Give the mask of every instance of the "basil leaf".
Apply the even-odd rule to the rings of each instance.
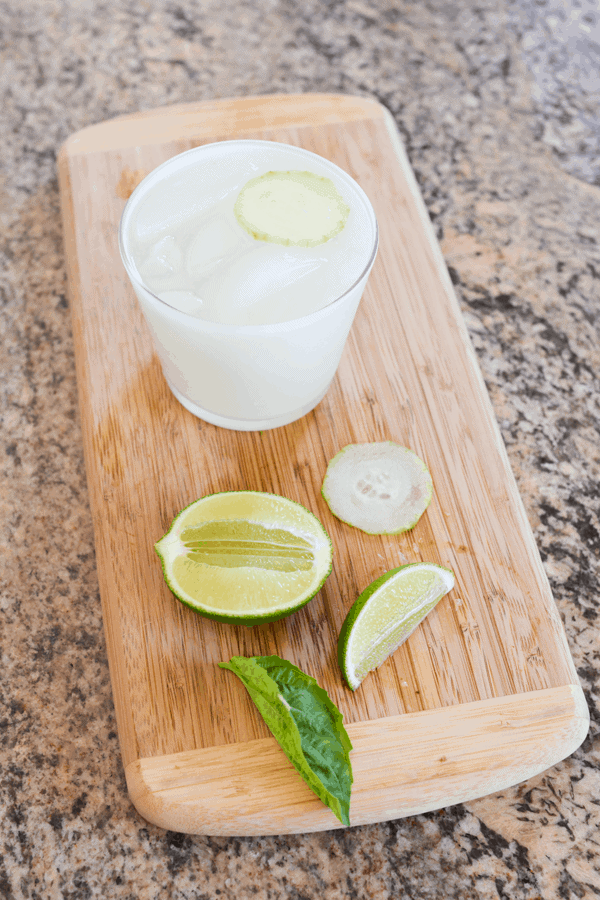
[[[349,810],[351,787],[353,779],[349,751],[353,748],[343,725],[343,716],[316,681],[287,660],[272,655],[263,657],[232,657],[229,663],[219,663],[220,668],[229,669],[241,679],[271,732],[296,770],[314,792],[333,812],[343,824],[349,825]]]

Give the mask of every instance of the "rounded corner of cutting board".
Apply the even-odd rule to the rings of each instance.
[[[415,815],[494,794],[536,776],[572,754],[586,738],[590,717],[581,686],[571,684],[537,691],[347,725],[353,748],[351,757],[355,779],[351,799],[351,826],[377,823]],[[302,781],[272,737],[241,744],[232,744],[137,760],[125,766],[129,795],[138,812],[149,822],[167,830],[214,836],[250,836],[305,833],[344,827]]]
[[[130,798],[137,811],[149,822],[170,831],[211,836],[252,836],[289,834],[325,830],[343,826],[297,774],[273,738],[264,738],[240,744],[222,745],[164,756],[133,760],[124,769]]]

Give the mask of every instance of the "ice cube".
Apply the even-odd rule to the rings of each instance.
[[[179,274],[183,266],[183,254],[175,238],[171,235],[167,235],[155,243],[140,266],[140,273],[144,279],[151,281]]]
[[[310,290],[304,285],[304,280],[326,263],[326,259],[317,256],[304,247],[293,250],[268,244],[248,251],[202,283],[202,294],[205,301],[204,317],[230,324],[260,324],[285,321],[304,315],[323,305],[318,284]]]
[[[235,188],[235,184],[230,187],[231,177],[228,167],[219,166],[219,160],[208,158],[200,165],[182,159],[179,169],[163,180],[156,182],[140,202],[132,223],[132,234],[138,242],[147,243],[163,234],[179,229],[199,216],[206,214],[215,204],[219,203],[228,190]]]
[[[201,316],[203,302],[201,298],[189,290],[170,290],[168,291],[162,291],[158,294],[159,298],[172,307],[180,311],[193,315]]]
[[[240,227],[233,221],[229,222],[225,215],[218,215],[203,223],[192,240],[186,255],[186,267],[188,275],[195,278],[205,276],[221,262],[226,261],[246,246],[246,238]]]

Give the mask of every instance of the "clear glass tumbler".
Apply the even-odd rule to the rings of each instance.
[[[262,430],[285,425],[305,415],[321,401],[335,374],[378,247],[377,221],[371,203],[356,182],[335,164],[307,150],[273,141],[221,141],[181,153],[155,169],[138,185],[125,206],[119,230],[119,244],[123,263],[149,326],[167,383],[177,399],[193,414],[215,425],[236,430]],[[217,321],[214,312],[204,319],[202,307],[189,311],[189,303],[181,308],[169,298],[180,295],[172,291],[163,299],[145,283],[141,259],[153,240],[160,241],[188,220],[201,221],[204,210],[208,210],[207,245],[218,244],[219,223],[211,227],[210,209],[232,197],[232,204],[243,185],[251,178],[272,170],[306,170],[331,179],[351,210],[348,223],[355,222],[348,238],[347,284],[340,258],[326,259],[331,241],[311,250],[315,266],[323,266],[306,286],[310,312],[295,316],[293,304],[279,317],[276,307],[270,310],[271,321],[257,324],[237,324],[228,313],[229,322]],[[335,284],[341,285],[335,296],[320,308],[315,285],[327,282],[327,265],[337,265]],[[245,246],[241,251],[231,248],[237,272],[253,251]],[[221,285],[231,265],[226,261],[209,262],[215,272],[221,264]],[[246,242],[264,244],[244,235]],[[291,269],[297,263],[289,256]]]

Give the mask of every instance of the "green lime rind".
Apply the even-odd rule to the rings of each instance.
[[[316,247],[330,240],[343,230],[351,209],[344,201],[331,179],[308,171],[293,170],[289,171],[270,171],[247,182],[239,193],[234,206],[234,213],[238,222],[254,239],[284,246]]]
[[[394,535],[412,530],[416,525],[431,502],[433,494],[433,483],[428,467],[413,451],[392,441],[346,445],[329,461],[321,489],[321,493],[333,515],[341,521],[368,534],[385,534]],[[374,528],[365,524],[364,512],[360,507],[361,498],[356,495],[352,502],[352,487],[348,485],[337,498],[332,498],[332,492],[337,490],[336,482],[343,481],[342,466],[346,467],[352,456],[362,453],[374,452],[380,448],[385,448],[396,454],[404,454],[407,462],[413,469],[414,491],[419,492],[418,501],[408,518],[396,514],[396,523],[388,527],[379,525]],[[356,507],[350,508],[353,501]]]
[[[299,503],[283,496],[262,492],[248,491],[215,492],[194,501],[181,510],[173,520],[168,530],[154,546],[160,561],[164,580],[175,597],[183,604],[194,610],[198,614],[218,622],[251,626],[278,620],[294,613],[310,602],[320,590],[332,571],[333,546],[329,535],[316,516]],[[221,497],[240,497],[249,498],[268,498],[300,513],[300,519],[307,527],[303,534],[305,538],[309,533],[314,541],[313,546],[318,572],[317,580],[313,580],[308,590],[297,595],[289,602],[279,607],[262,609],[251,612],[246,608],[238,612],[230,612],[216,609],[203,603],[201,599],[191,595],[181,588],[173,574],[173,566],[177,556],[181,557],[182,553],[177,554],[172,548],[179,542],[179,529],[191,509],[201,503]],[[276,577],[285,577],[285,573],[278,572]],[[275,569],[281,567],[269,566]]]
[[[298,773],[319,798],[326,804],[343,824],[350,825],[349,812],[351,789],[353,778],[349,754],[353,746],[344,727],[342,715],[325,691],[313,678],[288,661],[273,655],[265,657],[232,657],[229,663],[219,663],[220,667],[234,672],[243,683],[272,734]]]
[[[451,570],[436,564],[419,562],[408,564],[390,570],[371,583],[359,596],[350,609],[342,626],[338,640],[338,664],[348,685],[353,691],[358,688],[368,673],[380,665],[401,646],[438,603],[454,587],[454,574]],[[365,609],[376,595],[391,581],[407,570],[435,571],[441,576],[442,590],[424,604],[417,598],[413,609],[399,616],[395,623],[390,615],[388,621],[392,619],[392,628],[382,629],[381,643],[373,645],[367,658],[368,662],[364,671],[349,659],[349,645],[354,633],[357,621]]]
[[[221,614],[208,609],[186,598],[179,595],[166,574],[163,564],[163,574],[166,584],[177,599],[203,617],[227,624],[242,625],[250,627],[276,621],[297,612],[309,603],[321,589],[331,571],[331,567],[314,592],[301,601],[290,607],[284,608],[276,612],[248,616]]]

